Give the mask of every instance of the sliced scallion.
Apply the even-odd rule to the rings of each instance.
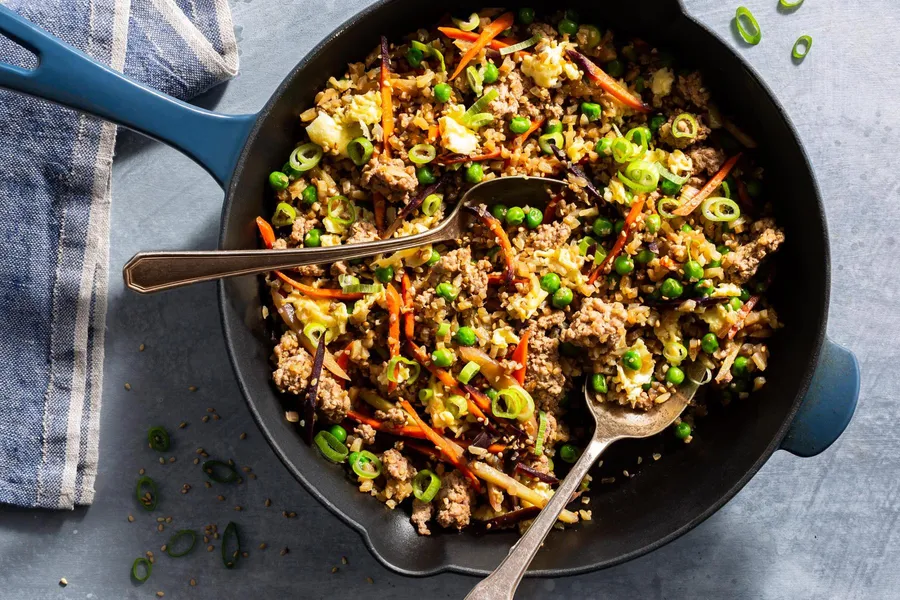
[[[310,142],[299,146],[291,153],[289,160],[289,164],[294,171],[303,172],[308,171],[315,167],[320,161],[323,155],[323,151],[321,147],[314,143]]]
[[[735,19],[736,28],[745,42],[752,45],[758,44],[761,40],[761,30],[757,21],[749,9],[743,6],[739,6],[736,10]]]
[[[656,190],[660,176],[659,172],[653,163],[641,160],[636,160],[629,163],[625,168],[624,173],[619,172],[618,177],[627,187],[636,192],[643,193],[648,193]]]
[[[687,356],[688,352],[684,345],[675,341],[670,341],[663,346],[663,356],[671,363],[676,365],[681,363]]]
[[[152,573],[152,563],[147,558],[139,557],[134,561],[131,572],[133,578],[137,581],[143,583],[148,579]]]
[[[320,430],[314,438],[314,442],[320,453],[328,460],[334,463],[340,463],[344,462],[349,454],[348,448],[329,431]]]
[[[505,56],[513,53],[527,49],[539,43],[542,38],[542,34],[535,34],[534,36],[524,41],[500,49],[501,56]]]
[[[791,9],[796,8],[803,4],[804,0],[797,0],[793,1],[787,0],[780,0],[780,5],[785,8]]]
[[[304,326],[303,335],[315,345],[317,345],[321,336],[326,335],[328,331],[327,327],[323,324],[315,322],[311,322]],[[326,343],[328,342],[328,338],[326,336]]]
[[[422,144],[418,144],[414,146],[408,151],[409,160],[418,165],[426,164],[434,160],[436,156],[436,150],[434,146],[430,144]]]
[[[433,500],[440,488],[441,484],[440,478],[430,470],[424,469],[417,473],[412,485],[415,498],[422,502],[428,503]]]
[[[439,194],[431,194],[424,199],[421,209],[426,216],[432,216],[440,210],[442,203],[443,195]]]
[[[437,48],[430,44],[425,44],[415,40],[411,42],[411,47],[420,51],[427,57],[438,58],[440,72],[445,72],[446,70],[445,60],[443,54]]]
[[[180,530],[174,533],[167,543],[165,551],[170,557],[175,558],[184,557],[192,551],[196,543],[197,535],[194,530]],[[190,538],[189,546],[181,550],[175,550],[176,546],[181,539],[186,537]]]
[[[164,452],[168,450],[170,446],[170,438],[166,429],[156,425],[148,430],[148,440],[150,448],[160,452]]]
[[[667,197],[660,199],[657,203],[657,212],[663,217],[670,220],[676,216],[671,211],[680,206],[680,202],[676,199]]]
[[[418,393],[418,398],[421,403],[426,404],[434,397],[434,390],[431,388],[421,388]]]
[[[723,222],[730,222],[740,217],[741,213],[740,209],[737,203],[728,198],[718,197],[710,197],[703,201],[701,205],[701,213],[708,221]]]
[[[357,218],[357,211],[354,203],[346,197],[342,195],[338,195],[330,198],[327,205],[327,215],[336,223],[348,226],[355,222]]]
[[[476,363],[472,361],[468,361],[462,369],[459,374],[458,379],[461,383],[467,384],[478,374],[480,370],[480,366]]]
[[[373,284],[355,284],[342,287],[342,292],[346,294],[353,294],[357,293],[368,294],[374,294],[381,293],[384,289],[383,285],[377,283]]]
[[[467,32],[474,31],[480,24],[480,18],[478,14],[473,12],[468,18],[467,20],[452,18],[453,23],[460,29]]]
[[[364,450],[359,452],[351,467],[355,474],[360,477],[366,479],[375,479],[381,474],[383,466],[381,460],[371,452]]]
[[[538,420],[538,430],[535,443],[534,454],[539,456],[543,454],[546,435],[548,427],[548,417],[544,411],[539,411]]]
[[[229,569],[233,569],[236,565],[237,561],[241,554],[241,545],[237,525],[233,522],[229,522],[226,527],[222,535],[221,549],[221,553],[224,566]],[[232,545],[232,541],[236,547],[233,552],[229,550],[229,546]]]
[[[808,35],[802,35],[795,43],[792,49],[792,57],[797,60],[803,60],[808,54],[812,45],[812,38]]]
[[[480,95],[483,91],[483,75],[480,70],[473,66],[468,66],[466,70],[466,78],[471,90],[476,94]]]
[[[148,476],[141,476],[137,482],[135,490],[136,499],[146,511],[151,511],[156,508],[158,501],[158,490],[155,481]]]
[[[697,136],[699,129],[698,123],[695,117],[688,113],[681,113],[675,117],[672,123],[671,129],[673,137],[678,138],[683,138],[692,139]],[[683,123],[687,125],[686,129],[682,130],[681,124]]]
[[[361,284],[359,278],[349,274],[340,274],[338,278],[339,285],[343,288],[348,286]]]
[[[232,464],[216,460],[209,460],[202,463],[202,469],[209,479],[218,483],[231,483],[236,481],[239,477],[236,469]]]
[[[374,148],[371,141],[364,137],[358,137],[349,142],[346,149],[349,156],[356,166],[362,166],[369,162],[373,154]]]
[[[673,173],[660,163],[655,163],[661,177],[677,185],[683,185],[687,182],[689,178],[685,176],[678,176]]]
[[[466,399],[462,396],[458,395],[451,395],[445,399],[444,404],[447,409],[455,419],[457,419],[468,414],[468,407]]]
[[[294,207],[287,203],[283,202],[279,202],[273,215],[272,220],[272,224],[277,227],[291,226],[296,218],[296,211]]]
[[[390,359],[386,368],[387,372],[387,379],[393,383],[405,383],[410,384],[415,382],[418,378],[420,374],[421,368],[417,362],[401,356],[396,356]],[[397,378],[397,367],[401,363],[407,366],[410,374],[405,380],[401,381]]]

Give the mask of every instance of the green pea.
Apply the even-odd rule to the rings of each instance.
[[[329,431],[338,441],[342,443],[346,441],[348,435],[346,429],[340,425],[336,424],[329,428],[328,432]]]
[[[624,353],[622,357],[622,362],[625,367],[631,370],[637,370],[641,369],[642,365],[642,361],[641,357],[638,352],[630,350]]]
[[[565,462],[570,463],[574,463],[578,458],[580,454],[580,450],[576,447],[570,444],[564,444],[559,450],[559,457]]]
[[[641,250],[638,254],[635,259],[638,264],[645,265],[652,261],[656,255],[650,250],[645,248]]]
[[[429,259],[426,263],[426,266],[430,267],[435,265],[440,261],[441,257],[440,253],[433,249],[431,255]]]
[[[309,247],[319,247],[321,244],[321,234],[320,230],[314,228],[307,232],[304,238],[304,246]]]
[[[508,209],[505,205],[501,204],[496,204],[491,207],[491,214],[497,219],[502,222],[505,220],[507,213]]]
[[[523,209],[519,207],[512,207],[507,210],[506,216],[506,221],[508,225],[512,226],[516,226],[520,225],[524,222],[525,218],[525,213]]]
[[[642,390],[647,391],[649,391],[651,388],[652,390],[652,383],[650,382],[648,382],[641,385]]]
[[[676,366],[670,366],[666,373],[666,381],[675,385],[680,385],[684,381],[685,375],[682,369]]]
[[[526,117],[517,116],[512,118],[510,122],[509,127],[512,132],[516,134],[523,134],[527,132],[531,125],[531,122]]]
[[[406,56],[407,61],[413,69],[419,68],[424,58],[424,54],[422,50],[414,47],[410,47],[407,51]]]
[[[519,21],[523,24],[527,25],[533,23],[535,16],[535,12],[533,8],[526,8],[528,7],[519,9],[518,15]]]
[[[617,59],[607,62],[605,70],[611,77],[617,78],[621,77],[624,73],[624,66],[623,62]]]
[[[591,122],[595,121],[600,118],[602,110],[601,106],[598,103],[582,102],[580,106],[581,111],[588,119]]]
[[[471,327],[463,326],[458,329],[455,335],[455,339],[460,345],[467,346],[471,346],[475,345],[477,338],[475,331]]]
[[[416,173],[417,179],[419,183],[425,185],[429,185],[435,182],[436,178],[430,166],[428,165],[424,165],[416,168]]]
[[[655,115],[650,119],[649,124],[649,128],[652,134],[656,135],[660,127],[668,120],[662,115]]]
[[[573,292],[568,288],[563,288],[561,287],[553,294],[551,302],[554,307],[562,309],[569,305],[573,300]]]
[[[758,198],[762,193],[762,185],[760,181],[755,179],[752,179],[747,181],[745,185],[747,193],[753,198]]]
[[[596,236],[604,237],[613,233],[614,227],[613,223],[609,220],[599,216],[593,223],[592,230]]]
[[[625,221],[621,219],[615,222],[614,229],[615,233],[618,234],[622,232],[625,226]]]
[[[556,119],[552,119],[545,125],[544,132],[546,134],[562,133],[563,129],[563,126],[560,120]]]
[[[454,301],[458,295],[458,292],[451,284],[446,282],[441,282],[443,283],[439,283],[435,289],[436,294],[444,299],[449,302]]]
[[[694,260],[690,260],[684,264],[683,269],[685,278],[689,281],[698,281],[704,276],[704,270],[700,263]]]
[[[693,231],[693,228],[688,224],[686,223],[682,225],[680,229],[682,232],[689,233]]]
[[[660,190],[665,196],[669,196],[674,197],[681,190],[681,186],[669,180],[664,178],[660,178]]]
[[[438,367],[444,368],[449,367],[454,363],[454,355],[448,350],[444,348],[435,350],[431,355],[431,358],[434,364]]]
[[[694,284],[693,289],[695,294],[702,297],[705,297],[710,295],[714,289],[714,286],[710,280],[701,280]]]
[[[730,248],[724,245],[720,245],[716,247],[716,248],[719,253],[723,255],[727,254],[731,252]]]
[[[494,83],[498,80],[499,76],[499,71],[498,67],[491,62],[487,62],[483,68],[483,83],[488,84]]]
[[[574,35],[577,33],[578,27],[577,23],[569,19],[565,18],[559,22],[558,26],[558,30],[561,35]]]
[[[449,84],[445,83],[440,83],[435,86],[433,91],[435,99],[439,102],[444,103],[448,102],[450,100],[452,93],[452,88]]]
[[[734,361],[732,368],[732,374],[738,377],[743,377],[749,373],[749,358],[742,356],[738,356]]]
[[[499,393],[496,389],[492,388],[489,388],[486,392],[486,396],[492,401],[497,400],[499,397]]]
[[[554,294],[561,286],[561,278],[555,273],[548,273],[540,278],[540,287],[542,289],[550,294]]]
[[[620,275],[626,275],[630,273],[634,270],[634,263],[630,256],[624,254],[617,257],[614,262],[614,270]]]
[[[739,297],[732,297],[728,302],[729,309],[737,311],[743,306],[743,303]]]
[[[315,204],[318,200],[318,194],[317,189],[314,185],[310,185],[305,187],[301,194],[301,197],[304,204],[310,205]]]
[[[716,335],[712,333],[706,333],[701,339],[701,349],[705,352],[711,354],[719,349],[719,345],[718,340]]]
[[[270,174],[269,178],[269,182],[272,188],[279,191],[285,189],[289,186],[290,182],[289,177],[284,173],[279,171],[275,171]]]
[[[473,163],[466,168],[464,175],[465,182],[476,184],[480,183],[484,177],[483,166],[479,163]]]
[[[393,280],[394,276],[394,268],[391,266],[387,266],[385,267],[380,267],[376,268],[375,273],[376,279],[385,284],[389,283]]]
[[[564,342],[559,345],[559,353],[564,356],[572,358],[579,356],[581,352],[580,348],[574,344],[570,342]]]
[[[707,263],[706,268],[708,269],[721,267],[721,260],[714,260]]]
[[[526,216],[526,221],[525,221],[527,228],[531,229],[535,229],[541,224],[543,217],[543,212],[536,208],[532,208],[527,211]]]
[[[661,217],[657,214],[653,214],[648,216],[645,222],[648,233],[654,234],[658,232],[661,226]]]
[[[592,25],[582,25],[579,30],[584,30],[585,46],[588,49],[596,48],[602,42],[602,34],[596,26]]]
[[[600,373],[591,375],[591,386],[593,390],[597,393],[608,393],[608,387],[606,377]]]
[[[679,439],[684,440],[691,436],[692,430],[689,424],[682,421],[675,426],[675,436]]]
[[[739,297],[742,302],[747,302],[750,298],[751,296],[750,291],[745,288],[741,288],[740,294]]]
[[[660,288],[661,294],[665,297],[671,299],[677,298],[681,296],[683,292],[683,287],[678,281],[672,278],[665,279]]]
[[[605,137],[599,140],[596,144],[594,149],[596,153],[602,155],[607,156],[611,153],[612,139]]]
[[[351,452],[348,457],[348,462],[347,464],[351,466],[356,463],[359,457],[360,453],[358,452]]]

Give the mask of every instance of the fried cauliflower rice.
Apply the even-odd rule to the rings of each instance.
[[[753,164],[753,140],[717,111],[699,73],[685,70],[670,56],[637,39],[623,42],[565,12],[538,18],[524,8],[515,14],[493,9],[382,45],[319,91],[312,106],[297,111],[307,133],[283,168],[270,176],[277,206],[271,221],[257,220],[264,243],[274,248],[337,246],[423,232],[439,223],[473,184],[498,177],[524,175],[567,179],[569,188],[540,207],[486,206],[460,240],[372,258],[272,273],[265,278],[272,301],[264,312],[277,326],[273,379],[284,400],[286,415],[330,461],[344,465],[359,487],[393,508],[407,506],[415,529],[425,536],[437,528],[457,530],[479,523],[496,529],[527,521],[552,495],[556,479],[579,454],[578,424],[568,420],[585,381],[598,400],[645,411],[669,400],[686,378],[686,364],[699,361],[708,371],[703,380],[727,399],[743,399],[766,383],[767,339],[781,324],[764,295],[770,277],[763,260],[785,241],[762,194],[761,170]],[[689,412],[669,433],[690,443],[696,419]],[[562,514],[564,524],[591,517],[587,510]]]

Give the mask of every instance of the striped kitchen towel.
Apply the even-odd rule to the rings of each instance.
[[[92,503],[97,469],[109,254],[110,179],[116,133],[115,126],[36,99],[0,90],[0,267],[0,502],[29,507],[66,508]],[[227,0],[6,0],[7,7],[96,59],[165,93],[187,99],[237,74],[237,46]],[[35,58],[0,34],[0,61],[20,66],[33,66]]]

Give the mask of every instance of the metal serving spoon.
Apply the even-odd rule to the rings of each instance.
[[[547,186],[565,186],[565,182],[556,179],[516,176],[498,178],[483,182],[469,189],[449,216],[435,228],[420,234],[365,243],[316,248],[281,250],[254,250],[151,252],[138,253],[124,266],[123,275],[127,287],[141,293],[151,293],[196,283],[230,277],[366,257],[457,239],[469,227],[471,215],[463,207],[501,203],[518,206],[543,206],[548,202]]]
[[[609,445],[618,440],[626,438],[644,438],[657,434],[673,423],[682,412],[696,393],[699,387],[693,380],[700,380],[702,367],[695,363],[688,369],[692,374],[671,398],[647,412],[640,412],[618,405],[595,402],[586,382],[585,389],[585,401],[595,421],[595,430],[592,438],[578,460],[573,466],[549,502],[541,511],[526,532],[511,549],[508,555],[492,573],[472,589],[464,600],[513,600],[516,590],[528,567],[556,521],[589,470]]]

